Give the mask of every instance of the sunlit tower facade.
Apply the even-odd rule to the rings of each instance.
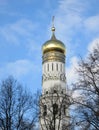
[[[54,23],[51,29],[52,33],[51,39],[45,42],[42,47],[42,95],[40,101],[40,112],[41,110],[40,119],[40,129],[43,130],[66,130],[66,127],[63,126],[66,126],[68,123],[68,118],[67,120],[68,114],[68,113],[66,101],[66,83],[65,66],[65,61],[66,49],[64,43],[59,40],[55,37],[55,30]]]

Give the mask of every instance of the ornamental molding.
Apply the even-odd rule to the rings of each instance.
[[[49,52],[43,55],[42,60],[43,58],[43,64],[44,62],[53,61],[57,61],[65,63],[65,55],[63,53],[57,52],[52,52],[54,51],[50,52]]]
[[[44,82],[50,80],[60,80],[64,82],[66,82],[66,77],[64,73],[45,73],[47,74],[43,74],[42,78],[42,82]]]

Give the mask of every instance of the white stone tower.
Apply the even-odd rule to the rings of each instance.
[[[40,101],[40,108],[41,112],[40,119],[40,125],[41,125],[40,129],[43,130],[68,130],[67,126],[68,122],[68,118],[67,120],[68,114],[68,100],[66,94],[66,84],[65,67],[65,55],[66,53],[65,46],[61,41],[56,39],[55,34],[55,28],[53,24],[51,31],[52,29],[52,35],[51,39],[44,43],[42,47],[42,85],[42,95]]]

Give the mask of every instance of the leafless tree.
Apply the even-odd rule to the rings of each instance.
[[[70,104],[70,99],[69,95],[65,94],[67,93],[57,89],[52,89],[51,91],[42,95],[40,99],[40,122],[41,130],[60,130],[61,127],[62,129],[63,130],[69,130],[70,126],[70,120],[69,111],[69,107],[71,103]]]
[[[79,77],[78,81],[74,84],[73,85],[73,90],[78,92],[79,97],[78,95],[74,100],[75,102],[75,111],[77,112],[76,115],[76,126],[80,127],[79,128],[79,129],[86,130],[99,130],[99,44],[97,44],[97,46],[92,50],[94,51],[90,53],[87,58],[83,60],[81,59],[80,63],[79,64],[79,68],[77,68],[77,71],[79,75]]]
[[[9,77],[3,81],[2,81],[0,89],[0,130],[33,130],[35,127],[35,123],[37,119],[37,110],[38,112],[36,105],[35,105],[33,96],[29,93],[11,76]]]

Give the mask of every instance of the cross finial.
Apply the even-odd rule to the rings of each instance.
[[[54,23],[54,19],[55,17],[53,15],[52,20],[52,29],[53,33],[55,30]]]
[[[54,22],[55,16],[53,16],[52,19],[52,27],[54,27]]]

